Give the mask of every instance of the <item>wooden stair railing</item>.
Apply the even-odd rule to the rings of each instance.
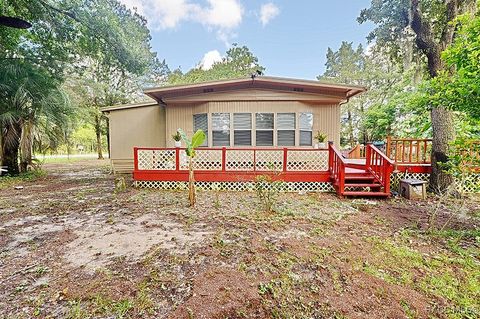
[[[343,196],[344,191],[345,187],[345,183],[346,163],[341,153],[334,147],[333,142],[329,142],[328,146],[329,154],[329,170],[331,179],[333,184],[336,191],[339,196]]]
[[[341,152],[336,149],[334,145],[330,141],[329,146],[329,167],[330,177],[338,196],[349,196],[386,197],[390,196],[390,176],[393,170],[394,164],[388,157],[371,143],[367,144],[365,148],[366,154],[365,164],[351,163],[342,156]]]
[[[375,178],[383,187],[384,191],[383,192],[390,195],[390,176],[393,171],[394,167],[394,162],[376,147],[372,144],[368,142],[366,149],[366,162],[365,167],[366,171],[370,172]]]

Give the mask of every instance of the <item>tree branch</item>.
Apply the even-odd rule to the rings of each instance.
[[[426,55],[428,63],[428,68],[430,76],[435,77],[442,68],[443,64],[440,56],[441,50],[438,43],[435,41],[433,33],[430,25],[424,22],[423,18],[422,13],[419,6],[419,0],[411,0],[411,16],[410,25],[412,29],[415,33],[416,37],[415,41],[419,49]]]

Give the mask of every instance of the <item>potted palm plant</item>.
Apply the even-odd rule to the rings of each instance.
[[[172,135],[172,139],[174,140],[175,146],[176,147],[178,148],[181,147],[181,140],[182,138],[179,132],[177,131],[176,133]]]
[[[327,136],[327,135],[319,131],[317,131],[316,136],[315,134],[314,138],[317,142],[317,144],[315,144],[315,148],[319,148],[322,149],[326,148],[326,143],[325,143]]]

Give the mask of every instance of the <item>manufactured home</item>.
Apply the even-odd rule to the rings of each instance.
[[[281,148],[285,147],[302,148],[311,148],[315,146],[314,135],[318,132],[326,135],[328,140],[338,145],[340,141],[340,107],[352,97],[365,91],[363,87],[335,84],[328,84],[316,81],[257,76],[253,77],[185,85],[169,86],[147,89],[143,92],[151,99],[151,102],[113,106],[102,109],[109,117],[110,155],[114,171],[123,173],[132,172],[134,168],[134,147],[167,148],[174,146],[173,134],[181,127],[189,136],[198,129],[204,130],[208,136],[203,147],[208,148],[224,147],[229,148]]]

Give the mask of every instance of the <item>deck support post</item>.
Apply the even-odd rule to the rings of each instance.
[[[222,147],[222,172],[225,172],[226,170],[226,147]]]
[[[178,171],[180,170],[180,149],[178,148],[176,148],[175,153],[175,170]]]

